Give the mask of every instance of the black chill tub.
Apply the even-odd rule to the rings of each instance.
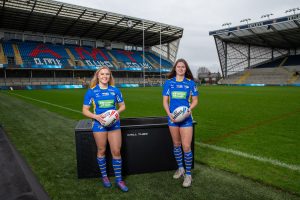
[[[142,118],[125,118],[121,119],[122,143],[121,152],[123,164],[122,173],[125,175],[172,170],[177,169],[177,164],[173,154],[173,145],[167,122],[167,117],[144,117]],[[91,178],[100,177],[100,172],[98,167],[96,158],[97,150],[92,131],[91,129],[92,125],[92,121],[87,119],[88,120],[80,120],[76,126],[75,131],[77,166],[78,178]],[[113,171],[111,161],[111,155],[109,147],[109,144],[107,144],[106,156],[107,160],[107,172],[109,175],[113,175]],[[194,133],[191,147],[194,155]],[[195,133],[195,127],[196,121],[193,122],[194,131]],[[194,158],[191,165],[194,166]]]

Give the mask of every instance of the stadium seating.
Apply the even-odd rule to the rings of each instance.
[[[270,62],[264,63],[255,67],[251,69],[245,69],[244,71],[229,75],[228,77],[219,81],[220,84],[268,84],[272,85],[291,84],[300,84],[300,55],[292,55],[290,56],[281,58]]]
[[[142,52],[138,51],[127,51],[118,49],[108,50],[104,48],[95,48],[83,46],[69,45],[59,45],[29,41],[24,42],[18,41],[6,41],[2,43],[4,55],[4,58],[12,58],[14,62],[10,63],[9,67],[32,68],[48,68],[52,69],[58,68],[85,69],[92,70],[97,68],[95,67],[105,65],[114,70],[142,71],[144,66],[147,71],[158,71],[159,57],[150,52],[146,52],[145,60],[144,62]],[[169,61],[162,59],[162,68],[164,71],[168,71],[172,65]]]
[[[220,84],[271,84],[269,85],[278,84],[288,84],[290,79],[292,78],[293,74],[284,68],[282,67],[272,68],[258,68],[248,69],[243,72],[231,75],[227,79],[223,79]],[[238,82],[245,73],[249,73],[249,76],[241,82]]]
[[[156,55],[148,52],[146,52],[146,57],[148,57],[152,60],[156,61],[157,64],[161,63],[160,62],[160,58]],[[161,59],[162,66],[172,67],[172,63],[163,59]]]

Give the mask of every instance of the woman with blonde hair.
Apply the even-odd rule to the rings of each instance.
[[[107,140],[109,143],[113,160],[112,158],[112,163],[115,175],[115,180],[116,184],[123,192],[127,192],[128,188],[125,183],[122,179],[121,168],[122,170],[122,161],[120,152],[122,139],[121,138],[120,122],[119,120],[113,125],[109,127],[103,126],[104,120],[102,114],[108,110],[115,109],[119,114],[125,110],[125,104],[120,90],[113,86],[114,84],[114,79],[112,75],[111,70],[106,66],[101,66],[95,73],[91,81],[90,86],[88,90],[85,95],[84,100],[82,111],[84,115],[94,120],[92,129],[94,138],[97,146],[97,161],[101,172],[102,178],[102,182],[104,187],[109,188],[112,186],[107,176],[106,167],[106,160],[105,156]],[[94,112],[93,113],[90,111],[90,107],[93,103]]]

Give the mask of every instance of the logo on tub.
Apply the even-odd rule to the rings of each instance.
[[[139,132],[137,133],[128,133],[127,136],[130,137],[143,136],[147,136],[150,134],[146,132]]]

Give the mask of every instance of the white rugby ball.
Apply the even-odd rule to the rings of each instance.
[[[109,127],[113,125],[118,121],[119,117],[119,113],[115,110],[109,110],[107,111],[103,113],[102,112],[103,120],[106,122],[100,124],[104,125],[102,126]]]
[[[181,107],[177,107],[172,113],[173,118],[175,122],[181,122],[189,115],[188,111],[188,107],[186,106],[179,106]]]

